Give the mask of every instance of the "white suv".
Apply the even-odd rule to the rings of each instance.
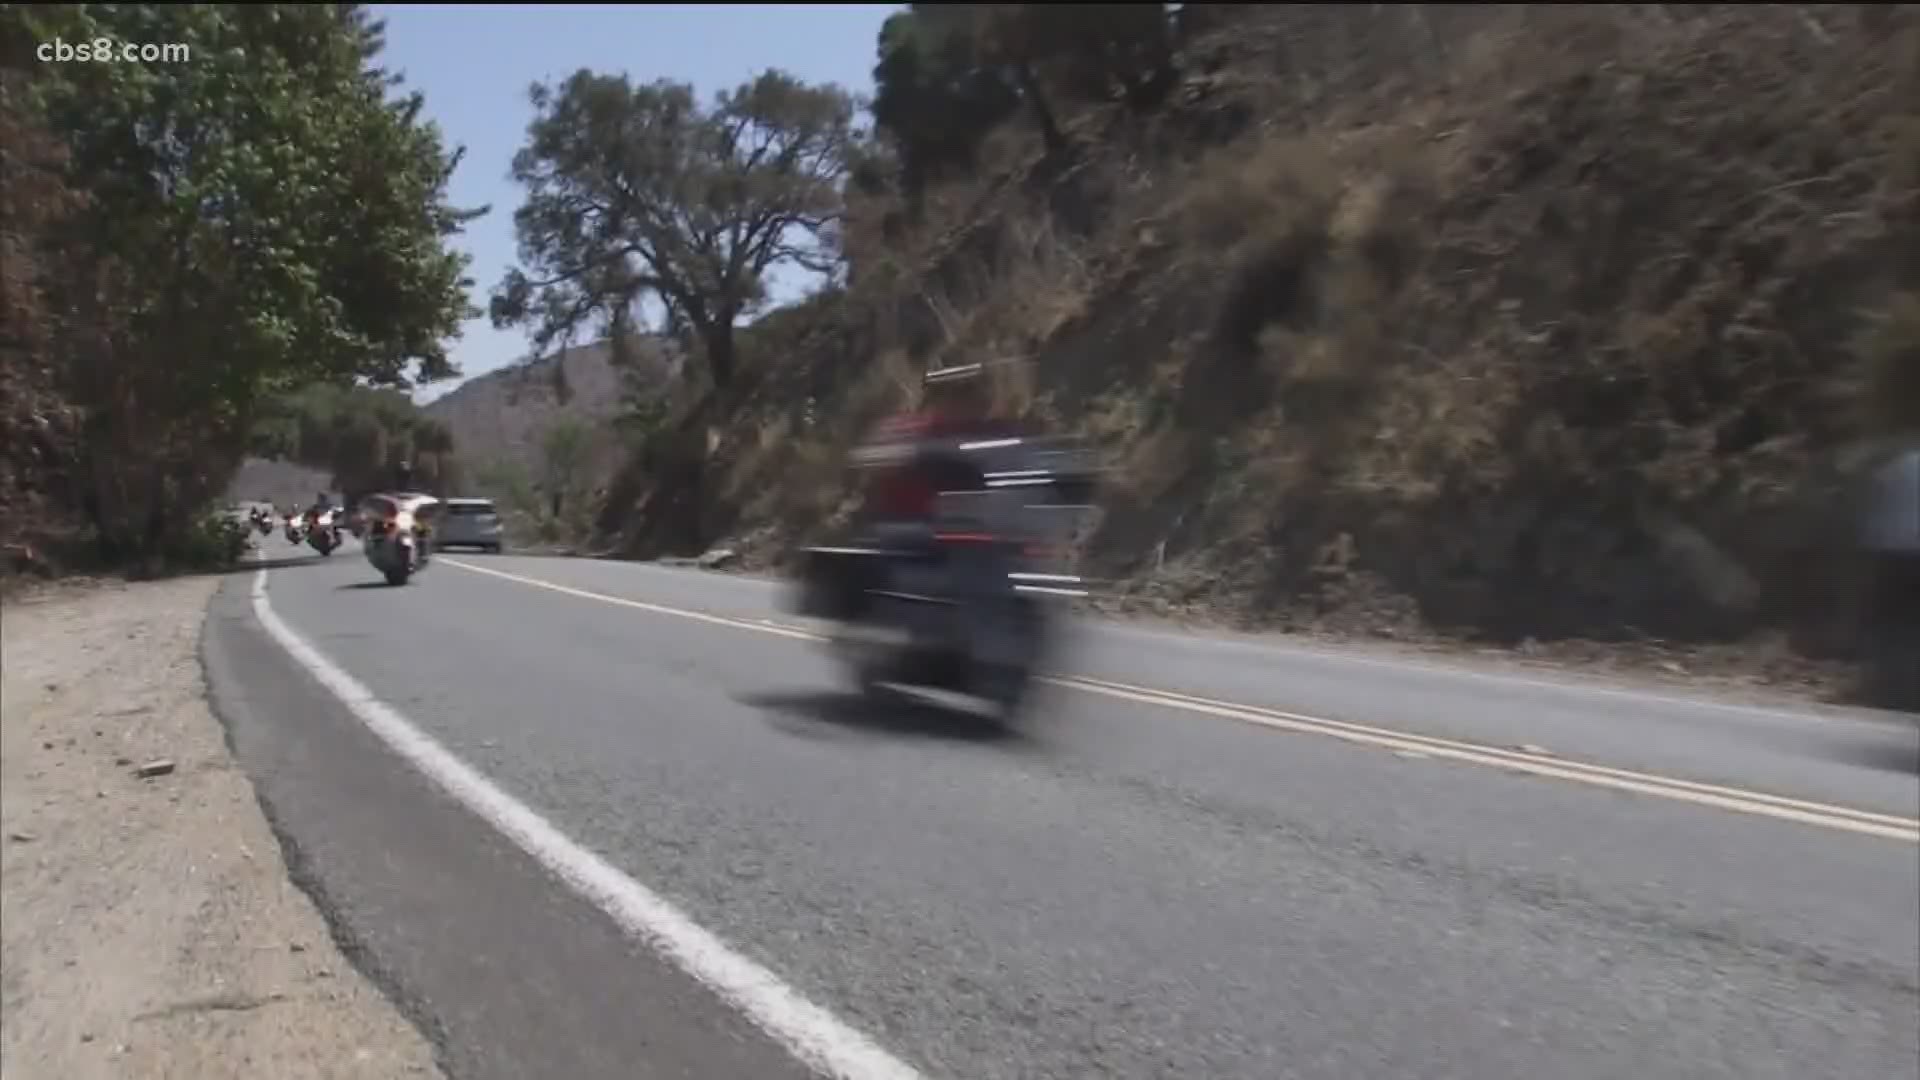
[[[503,526],[493,500],[478,498],[449,498],[444,501],[433,541],[435,548],[475,547],[497,554],[503,549]]]

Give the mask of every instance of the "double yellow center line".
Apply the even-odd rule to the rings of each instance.
[[[1404,754],[1463,762],[1849,832],[1920,844],[1920,820],[1557,758],[1544,752],[1501,748],[1080,676],[1051,676],[1043,680],[1051,685],[1119,700],[1235,720],[1278,730],[1329,737]],[[821,634],[779,623],[727,617],[584,590],[440,556],[436,561],[470,571],[572,596],[678,618],[813,642],[825,641]]]

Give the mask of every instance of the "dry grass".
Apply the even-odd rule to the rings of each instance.
[[[1862,363],[1854,405],[1861,415],[1861,426],[1873,434],[1898,437],[1920,435],[1920,292],[1905,292],[1894,296],[1884,309],[1874,314],[1858,345]]]
[[[1190,249],[1208,253],[1292,243],[1302,236],[1323,236],[1332,210],[1341,193],[1342,180],[1325,144],[1309,138],[1270,137],[1228,146],[1200,161],[1186,175],[1169,215]]]
[[[979,362],[1031,358],[1069,322],[1084,316],[1095,285],[1086,256],[1045,217],[1036,215],[1005,222],[998,230],[993,258],[951,273],[952,285],[929,284],[920,293],[940,326],[941,342],[929,359],[929,368]]]
[[[1169,504],[1158,536],[1137,526],[1121,570],[1179,543],[1199,515],[1228,606],[1271,610],[1324,590],[1330,566],[1385,575],[1393,588],[1423,598],[1429,619],[1538,630],[1725,632],[1758,615],[1754,591],[1728,586],[1730,566],[1761,575],[1778,554],[1753,543],[1753,526],[1793,500],[1852,426],[1823,405],[1820,383],[1856,371],[1847,344],[1853,308],[1903,268],[1891,235],[1913,236],[1901,145],[1888,74],[1912,34],[1893,42],[1860,11],[1823,14],[1812,30],[1796,12],[1691,14],[1512,10],[1477,27],[1453,53],[1440,102],[1398,89],[1328,110],[1341,120],[1241,141],[1192,166],[1168,215],[1184,234],[1183,262],[1219,282],[1220,347],[1197,355],[1184,381],[1226,388],[1180,423],[1222,430],[1200,454],[1189,440],[1142,437],[1129,463],[1141,476],[1200,476],[1205,493]],[[1869,399],[1905,408],[1898,363],[1880,358]],[[1266,552],[1271,588],[1252,588],[1239,570],[1246,542]],[[1863,352],[1898,356],[1899,316],[1890,312]],[[1686,521],[1704,557],[1662,555],[1675,521]],[[1093,423],[1108,431],[1125,412],[1112,394],[1100,401]],[[1717,617],[1663,617],[1685,595]],[[1222,355],[1245,351],[1259,358],[1251,377]],[[1141,461],[1154,453],[1185,455],[1186,463]]]

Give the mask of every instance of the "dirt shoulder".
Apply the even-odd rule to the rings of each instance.
[[[220,579],[202,577],[136,585],[100,584],[46,591],[5,605],[0,736],[0,949],[4,950],[0,1070],[11,1080],[78,1080],[89,1077],[439,1077],[431,1045],[339,951],[315,905],[289,879],[282,852],[209,707],[197,650],[204,611]],[[142,779],[140,767],[163,759],[172,770]]]

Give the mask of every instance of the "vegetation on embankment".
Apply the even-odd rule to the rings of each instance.
[[[471,215],[446,204],[445,183],[458,158],[420,116],[420,98],[394,95],[395,81],[377,67],[381,28],[357,5],[19,5],[0,11],[0,266],[5,285],[0,430],[0,519],[9,573],[85,564],[149,569],[221,560],[232,550],[206,515],[247,453],[267,447],[332,469],[368,430],[338,440],[292,417],[326,415],[334,399],[454,375],[444,347],[470,309],[463,260],[447,244]],[[190,56],[139,63],[48,63],[35,58],[37,44],[107,40],[184,45]],[[445,438],[406,413],[410,406],[382,411],[387,434],[424,435],[430,450]],[[368,419],[334,409],[346,425]]]
[[[619,363],[605,341],[569,348],[474,377],[423,407],[424,416],[444,426],[459,452],[458,466],[465,485],[455,494],[491,496],[500,510],[510,543],[517,548],[569,549],[589,540],[594,517],[613,467],[630,452],[633,439],[645,433],[664,387],[674,378],[681,358],[657,339],[641,338]]]
[[[843,451],[873,417],[915,395],[918,372],[940,364],[1015,356],[1033,361],[1000,387],[1009,406],[1097,439],[1119,468],[1088,561],[1146,609],[1211,611],[1247,623],[1414,635],[1437,631],[1483,638],[1732,641],[1779,629],[1810,653],[1846,648],[1845,590],[1830,531],[1850,447],[1920,429],[1920,333],[1920,21],[1911,7],[1202,5],[1141,22],[1142,6],[914,5],[881,34],[872,138],[833,127],[842,113],[814,102],[781,140],[782,113],[696,108],[583,74],[545,98],[521,163],[531,191],[522,236],[551,238],[544,264],[601,268],[535,296],[517,277],[494,308],[501,319],[628,313],[627,299],[664,291],[676,313],[753,296],[754,274],[732,295],[709,269],[753,264],[726,258],[729,215],[823,226],[842,271],[817,297],[739,330],[723,368],[685,388],[660,434],[615,477],[599,520],[604,542],[637,557],[726,544],[761,562],[832,527],[847,507]],[[845,202],[829,223],[817,219],[814,177],[788,200],[737,133],[773,129],[770,145],[838,148]],[[653,158],[607,152],[620,114],[676,121],[707,136],[651,143]],[[703,193],[689,233],[646,215],[687,191]],[[602,220],[594,192],[645,196]],[[627,221],[630,235],[557,224]],[[635,259],[595,262],[623,244]]]
[[[638,370],[642,301],[658,303],[684,373],[570,429],[527,429],[518,461],[531,519],[636,557],[729,544],[759,563],[834,527],[848,507],[844,451],[879,414],[911,400],[927,367],[999,357],[1006,405],[1096,440],[1118,467],[1087,562],[1131,603],[1268,625],[1493,638],[1738,641],[1775,629],[1809,652],[1847,648],[1842,563],[1824,558],[1852,448],[1920,429],[1920,25],[1912,6],[992,5],[910,5],[879,36],[872,104],[771,71],[709,102],[675,83],[585,71],[538,90],[518,175],[523,264],[494,290],[492,317],[532,329],[537,352],[599,338],[622,381]],[[352,479],[402,456],[446,460],[449,426],[350,398],[450,374],[442,346],[468,309],[443,183],[456,158],[377,72],[377,33],[352,6],[13,5],[4,12],[9,50],[57,35],[188,42],[194,64],[45,65],[18,51],[0,57],[6,355],[0,517],[14,546],[61,525],[118,561],[167,557],[244,454],[267,447]],[[806,302],[768,312],[767,276],[783,264],[829,275]]]

